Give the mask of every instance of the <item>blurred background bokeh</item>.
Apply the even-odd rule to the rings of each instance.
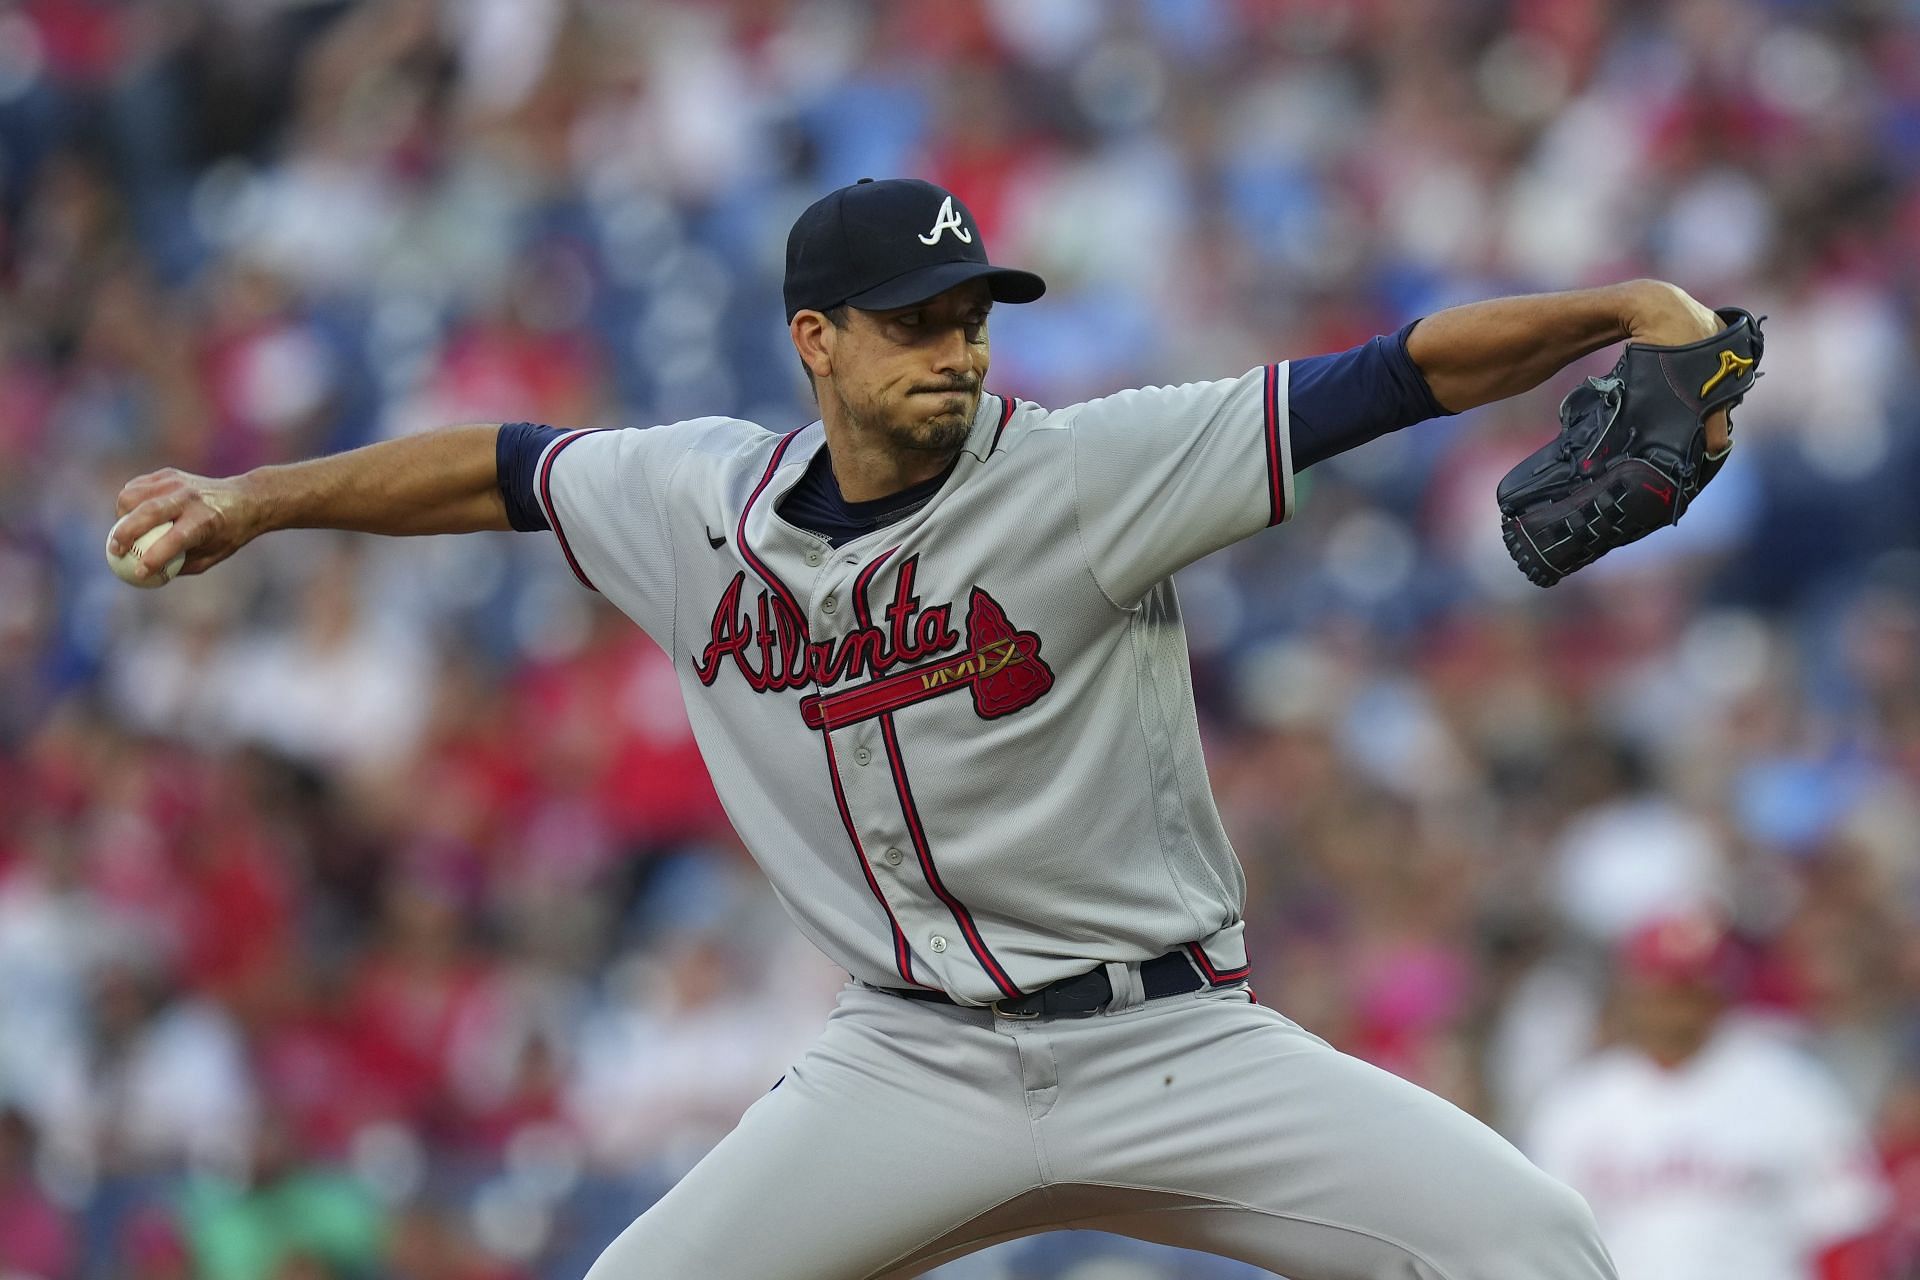
[[[1897,1193],[1882,1274],[1920,1276],[1920,449],[1913,354],[1920,331],[1920,8],[1890,0],[385,0],[16,0],[0,4],[0,1273],[83,1280],[571,1280],[783,1071],[845,981],[785,923],[716,806],[665,655],[572,579],[543,535],[397,541],[277,534],[205,578],[135,593],[109,576],[100,551],[121,482],[160,465],[219,475],[462,420],[629,426],[728,413],[786,430],[812,417],[780,317],[784,232],[817,194],[863,175],[926,175],[963,195],[999,258],[1046,275],[1044,303],[995,313],[992,387],[1049,405],[1344,347],[1451,302],[1651,274],[1768,315],[1768,378],[1735,419],[1740,449],[1684,523],[1542,593],[1505,559],[1491,495],[1496,478],[1551,430],[1557,390],[1409,430],[1307,472],[1299,520],[1188,569],[1181,580],[1214,787],[1250,879],[1249,940],[1260,998],[1333,1041],[1520,1133],[1533,1102],[1611,1031],[1608,952],[1650,917],[1705,904],[1731,915],[1745,960],[1741,1003],[1790,1031],[1838,1080]],[[940,1274],[998,1280],[1250,1276],[1250,1269],[1081,1234],[1000,1247]]]

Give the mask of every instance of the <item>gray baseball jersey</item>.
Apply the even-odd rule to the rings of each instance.
[[[838,547],[783,520],[774,508],[825,442],[819,422],[782,436],[739,419],[705,418],[651,429],[571,432],[550,443],[538,464],[537,495],[575,573],[636,621],[673,656],[700,746],[728,815],[803,932],[856,978],[881,987],[929,986],[974,1006],[1021,995],[1104,962],[1135,963],[1182,947],[1216,984],[1244,977],[1243,877],[1209,793],[1172,573],[1208,553],[1287,518],[1293,510],[1285,363],[1221,381],[1127,391],[1058,410],[985,394],[958,463],[936,495],[912,516]]]

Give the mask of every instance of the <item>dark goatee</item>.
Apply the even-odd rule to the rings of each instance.
[[[971,422],[963,418],[947,419],[943,418],[911,427],[895,437],[903,447],[919,452],[950,454],[957,452],[964,443],[971,428]]]

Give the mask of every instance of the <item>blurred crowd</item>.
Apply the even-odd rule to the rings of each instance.
[[[1739,996],[1823,1065],[1873,1139],[1893,1198],[1880,1275],[1920,1277],[1920,415],[1912,407],[1920,252],[1920,14],[1882,0],[15,0],[0,5],[0,1273],[52,1280],[569,1280],[782,1073],[845,981],[786,925],[717,808],[663,653],[573,581],[544,535],[398,541],[276,534],[204,578],[134,593],[108,575],[100,550],[122,482],[161,465],[220,475],[463,420],[628,426],[731,413],[786,430],[811,418],[777,300],[785,229],[818,193],[861,176],[922,174],[961,193],[1001,259],[1045,274],[1045,302],[995,314],[992,387],[1049,405],[1344,347],[1454,301],[1654,274],[1768,316],[1767,380],[1735,417],[1735,458],[1685,522],[1542,594],[1505,559],[1492,486],[1551,429],[1555,390],[1409,430],[1307,472],[1299,521],[1190,568],[1180,580],[1216,794],[1250,876],[1249,940],[1262,1001],[1517,1134],[1540,1095],[1616,1030],[1608,956],[1650,919],[1703,906],[1730,918],[1744,961]],[[1001,1247],[940,1274],[1013,1280],[1248,1276],[1247,1268],[1068,1235]]]

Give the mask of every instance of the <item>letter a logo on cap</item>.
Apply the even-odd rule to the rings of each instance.
[[[961,218],[953,203],[953,197],[949,194],[943,201],[936,219],[929,232],[918,236],[919,242],[930,246],[936,244],[944,232],[951,230],[962,243],[972,244],[973,234],[963,226]]]

